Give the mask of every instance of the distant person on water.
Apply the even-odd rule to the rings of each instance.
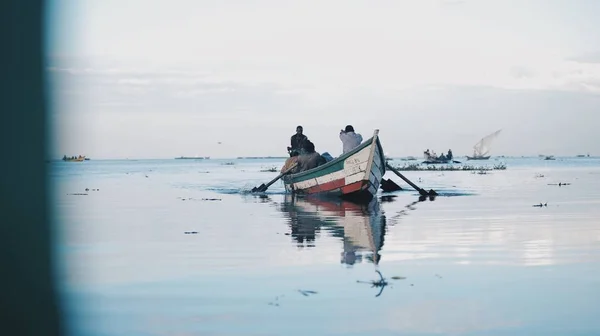
[[[295,172],[300,172],[312,169],[318,167],[318,166],[326,163],[326,160],[317,152],[315,150],[314,144],[308,139],[304,144],[304,153],[300,154],[297,159],[298,165]]]
[[[354,131],[353,125],[347,125],[344,130],[341,130],[339,136],[342,142],[343,146],[343,154],[349,152],[360,145],[362,142],[362,136]]]
[[[290,141],[290,146],[288,147],[287,148],[290,153],[290,156],[295,151],[299,153],[301,155],[304,147],[304,143],[308,140],[307,136],[303,134],[303,127],[301,126],[297,126],[296,130],[296,134],[292,135]]]

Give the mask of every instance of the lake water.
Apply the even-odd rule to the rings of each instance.
[[[273,179],[279,172],[260,172],[268,167],[281,167],[282,160],[93,160],[80,163],[51,162],[55,191],[56,253],[60,263],[57,273],[71,335],[519,335],[599,335],[600,327],[600,158],[558,158],[551,162],[536,158],[504,158],[476,164],[491,165],[503,161],[508,169],[479,174],[466,171],[410,171],[403,174],[422,188],[439,191],[436,200],[419,201],[418,194],[390,171],[385,174],[407,190],[381,195],[366,207],[336,200],[295,198],[285,194],[282,182],[275,182],[263,196],[241,192]],[[370,282],[380,280],[377,270],[387,279],[388,286],[374,286]],[[548,206],[532,207],[543,202]]]

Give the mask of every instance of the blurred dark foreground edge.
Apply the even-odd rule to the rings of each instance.
[[[46,153],[50,144],[50,130],[47,123],[48,101],[48,90],[45,86],[44,9],[47,2],[39,0],[2,0],[0,4],[0,35],[1,41],[0,66],[0,153],[2,159],[0,169],[0,335],[64,335],[54,274],[55,266],[51,251],[53,238],[50,223],[51,205],[47,175]]]

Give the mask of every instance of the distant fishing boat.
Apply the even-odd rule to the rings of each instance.
[[[195,160],[200,160],[209,159],[211,158],[207,156],[205,157],[198,156],[192,157],[180,156],[182,157],[177,157],[174,159],[178,159]]]
[[[294,174],[282,176],[286,191],[298,194],[320,194],[350,199],[359,202],[369,202],[376,194],[379,188],[382,177],[385,172],[385,162],[384,153],[378,135],[379,130],[375,130],[373,136],[351,151],[325,164],[309,170]]]
[[[65,154],[62,159],[63,161],[68,162],[82,162],[86,160],[85,156],[82,156],[80,155],[76,157],[76,156],[67,157]]]
[[[491,148],[490,147],[494,139],[501,133],[501,129],[484,137],[478,142],[474,146],[474,151],[472,156],[467,156],[467,160],[488,160],[490,157],[489,153]]]

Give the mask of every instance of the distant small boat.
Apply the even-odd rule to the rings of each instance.
[[[490,157],[489,153],[491,148],[490,149],[491,144],[496,137],[501,133],[501,129],[482,138],[479,142],[474,145],[474,152],[472,156],[467,156],[467,160],[488,160]]]
[[[65,154],[62,159],[63,161],[68,162],[82,162],[86,160],[85,156],[82,156],[80,155],[76,157],[75,156],[67,157]]]
[[[548,155],[550,156],[546,156],[544,160],[555,160],[555,157],[552,155]]]
[[[195,160],[199,160],[210,159],[210,157],[206,156],[208,157],[190,157],[180,156],[182,157],[177,157],[174,159],[180,159]]]

